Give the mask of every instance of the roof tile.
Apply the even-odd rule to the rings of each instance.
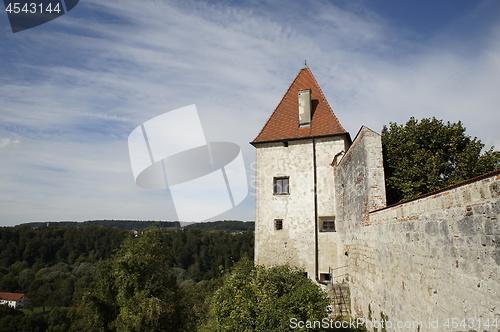
[[[291,139],[295,139],[342,134],[347,134],[336,117],[326,99],[322,91],[309,68],[305,67],[300,71],[271,116],[258,135],[251,143],[258,143]],[[312,117],[310,126],[304,127],[299,127],[298,106],[298,91],[304,89],[311,89]]]
[[[0,292],[0,299],[10,301],[16,301],[23,297],[25,294],[18,293],[14,293]]]

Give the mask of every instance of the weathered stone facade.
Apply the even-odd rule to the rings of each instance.
[[[381,150],[375,133],[362,130],[369,134],[356,139],[348,152],[335,168],[336,192],[343,198],[337,199],[338,233],[341,241],[336,245],[345,252],[337,257],[337,266],[346,266],[350,288],[352,315],[379,323],[384,319],[392,325],[386,327],[386,331],[498,331],[500,327],[500,219],[500,170],[410,201],[386,208],[381,208],[384,185]],[[331,254],[339,253],[338,249]]]
[[[352,143],[347,132],[333,132],[329,135],[281,138],[273,140],[251,142],[257,147],[255,260],[257,264],[269,266],[287,264],[305,269],[311,279],[323,282],[329,274],[334,282],[344,282],[349,286],[351,315],[373,322],[366,325],[370,331],[500,331],[500,194],[500,170],[465,182],[394,206],[386,207],[381,135],[363,126]],[[279,196],[273,191],[275,178],[289,178],[289,193]],[[322,222],[326,220],[336,228],[322,231]],[[283,99],[291,93],[293,84]],[[299,112],[288,107],[287,112]],[[268,129],[265,137],[272,137]],[[283,221],[277,228],[276,220]],[[315,125],[313,112],[311,126]],[[279,120],[289,119],[283,116]]]
[[[329,151],[340,152],[346,148],[346,141],[344,136],[336,136],[328,138],[311,139],[290,141],[285,148],[282,143],[267,143],[260,145],[257,150],[256,193],[256,210],[255,254],[256,264],[269,266],[287,264],[303,267],[310,277],[314,279],[318,271],[318,277],[322,274],[327,274],[334,263],[334,257],[330,244],[336,242],[337,233],[316,231],[315,220],[321,218],[335,215],[333,175],[330,165],[332,161]],[[287,177],[289,181],[289,194],[278,195],[273,192],[273,178]],[[318,267],[316,270],[316,232],[318,236]],[[276,229],[274,220],[282,220],[282,229]]]
[[[329,244],[337,242],[338,233],[333,232],[335,212],[334,176],[331,165],[334,156],[348,149],[351,142],[349,134],[344,130],[335,116],[308,67],[300,71],[280,103],[260,133],[252,142],[256,149],[256,207],[255,258],[257,264],[268,266],[286,264],[303,268],[310,277],[315,280],[329,275],[329,268],[334,265],[335,256],[331,251],[336,249]],[[287,183],[285,192],[280,191],[283,183]]]

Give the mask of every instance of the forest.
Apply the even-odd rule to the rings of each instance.
[[[203,222],[195,223],[188,225],[183,228],[188,229],[198,229],[208,231],[225,231],[236,232],[249,231],[253,231],[255,227],[255,222],[251,221],[244,222],[240,221],[232,220],[223,220],[225,221],[211,222]]]
[[[226,221],[219,224],[199,225],[203,229],[225,229],[221,230],[204,230],[193,228],[165,228],[151,227],[134,231],[113,227],[90,225],[85,227],[57,226],[30,227],[26,225],[0,228],[0,292],[26,293],[29,305],[21,309],[12,309],[0,304],[0,331],[240,331],[290,331],[290,319],[318,321],[329,318],[327,295],[300,270],[286,266],[266,268],[253,265],[254,244],[253,223],[242,226],[242,222]],[[251,229],[243,232],[240,227]]]
[[[46,226],[34,228],[25,225],[13,227],[0,227],[0,292],[14,292],[27,294],[30,301],[30,308],[42,308],[42,314],[23,314],[19,311],[0,308],[0,326],[2,331],[41,331],[50,330],[50,321],[54,315],[63,316],[73,312],[79,305],[85,292],[96,282],[96,271],[100,264],[110,259],[119,249],[125,240],[134,240],[134,233],[114,227],[93,226],[77,227]],[[222,231],[208,232],[194,229],[178,230],[161,231],[161,250],[169,256],[169,267],[184,279],[197,283],[218,278],[224,270],[229,270],[242,256],[253,259],[253,231],[236,234]],[[19,323],[25,324],[25,329],[19,329]],[[140,232],[159,229],[151,228]],[[23,319],[19,320],[21,314]]]
[[[179,221],[157,221],[127,220],[90,220],[81,222],[73,221],[61,221],[53,222],[55,221],[39,222],[32,222],[21,224],[30,227],[56,226],[77,227],[85,227],[94,225],[98,226],[111,227],[115,227],[127,230],[137,230],[154,226],[158,228],[181,228],[181,225]]]

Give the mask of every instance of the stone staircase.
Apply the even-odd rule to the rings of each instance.
[[[332,316],[334,317],[350,315],[350,296],[349,285],[346,283],[331,283],[328,287],[328,293],[330,297],[331,301]]]

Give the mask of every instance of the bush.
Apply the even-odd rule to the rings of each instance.
[[[210,307],[208,320],[201,330],[210,331],[289,331],[292,317],[302,321],[311,320],[309,321],[319,320],[328,317],[327,307],[329,303],[327,294],[323,291],[312,281],[306,277],[303,271],[287,266],[279,266],[268,268],[253,265],[251,261],[243,259],[231,272],[225,276],[222,287],[215,292],[210,301]]]

